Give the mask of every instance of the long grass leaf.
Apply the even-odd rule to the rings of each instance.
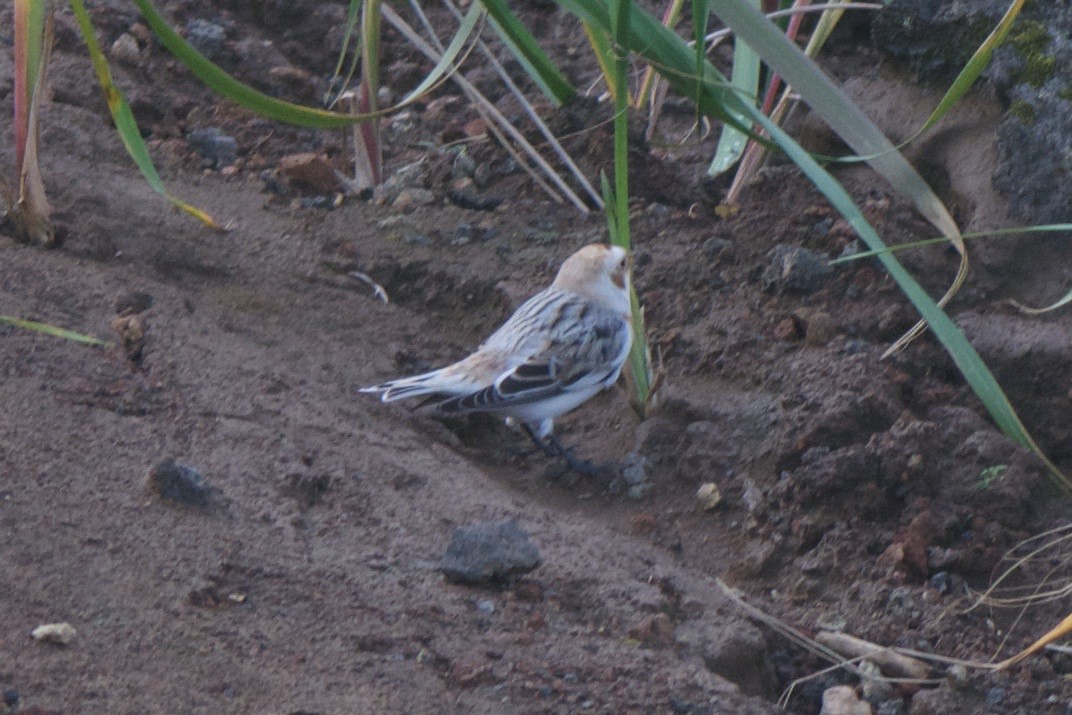
[[[761,61],[759,56],[741,37],[735,38],[733,64],[730,81],[744,101],[757,97],[759,88]],[[708,169],[708,175],[717,176],[730,168],[739,161],[749,140],[747,136],[730,125],[723,125],[714,157]],[[701,54],[697,64],[697,76],[701,75],[704,43],[705,24],[699,35],[699,40],[695,43]],[[706,11],[708,3],[704,2],[702,8]],[[758,8],[760,0],[753,0]],[[741,122],[745,121],[745,117],[739,117]]]
[[[378,94],[380,83],[380,62],[381,4],[380,0],[364,0],[361,13],[361,39],[362,79],[358,103],[358,111],[364,113],[374,112],[378,110]],[[355,163],[364,166],[368,176],[354,176],[360,185],[376,186],[382,181],[382,147],[379,121],[374,120],[356,125]]]
[[[162,44],[184,64],[190,71],[210,88],[224,97],[265,117],[290,124],[318,128],[336,129],[384,117],[416,101],[450,71],[467,38],[463,35],[460,42],[452,42],[450,48],[457,48],[453,55],[448,52],[419,86],[393,107],[363,114],[336,112],[283,101],[265,94],[237,80],[206,58],[171,28],[149,0],[132,0],[142,13],[147,23]],[[475,18],[479,19],[481,12],[471,8]]]
[[[1013,236],[1029,233],[1047,233],[1051,232],[1068,233],[1072,232],[1072,224],[1048,224],[1023,227],[1013,227],[965,233],[961,236],[966,240],[979,238]],[[880,250],[867,250],[836,258],[830,261],[830,265],[835,265],[870,258],[882,253],[891,253],[948,242],[944,237],[935,237],[906,243],[887,246]]]
[[[207,213],[179,199],[168,192],[152,161],[135,119],[122,91],[115,85],[106,59],[96,38],[95,32],[85,7],[83,0],[71,0],[71,5],[107,103],[120,137],[128,152],[151,187],[179,209],[193,216],[212,228],[222,230],[221,226]]]
[[[575,97],[576,91],[541,49],[531,34],[518,19],[503,0],[480,0],[491,18],[493,28],[525,69],[527,73],[548,97],[560,105]]]
[[[1004,40],[1027,0],[1013,0],[1001,19],[987,38],[980,44],[931,114],[921,127],[912,137],[901,144],[902,146],[918,137],[936,124],[949,110],[957,102],[968,92],[990,61],[995,50]]]
[[[24,329],[93,346],[106,347],[112,347],[112,343],[87,335],[45,323],[23,319],[14,316],[0,315],[0,323],[7,324],[17,328]]]
[[[18,201],[15,213],[15,222],[24,238],[46,246],[54,244],[55,235],[50,223],[51,208],[47,199],[39,160],[40,120],[40,107],[44,99],[48,65],[50,61],[54,36],[53,13],[49,12],[39,40],[36,60],[38,64],[33,74],[36,81],[32,90],[27,120],[26,140],[19,179]]]

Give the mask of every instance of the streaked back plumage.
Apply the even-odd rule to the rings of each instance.
[[[578,405],[617,380],[632,340],[626,255],[621,248],[593,244],[582,249],[565,261],[552,285],[528,299],[470,356],[444,368],[362,389],[362,392],[379,393],[385,403],[409,397],[426,396],[443,413],[487,412],[516,417],[527,422],[548,423],[540,432],[548,430],[552,418]]]

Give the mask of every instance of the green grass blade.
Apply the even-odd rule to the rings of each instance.
[[[1048,224],[1025,227],[1015,227],[966,233],[961,236],[966,240],[979,238],[1013,236],[1028,233],[1046,233],[1051,232],[1072,233],[1072,224]],[[948,242],[944,237],[935,237],[886,247],[880,250],[873,250],[863,251],[831,260],[829,265],[835,265],[870,258],[882,253],[891,253]]]
[[[490,16],[493,28],[527,72],[548,98],[560,105],[575,97],[576,91],[538,45],[532,35],[521,23],[503,0],[480,0]]]
[[[277,99],[258,91],[234,78],[202,55],[173,30],[155,8],[150,0],[132,0],[142,13],[150,28],[165,47],[181,61],[195,76],[220,95],[265,117],[286,123],[316,128],[335,129],[380,118],[411,104],[450,71],[468,36],[461,28],[437,65],[418,87],[392,108],[364,114],[342,113],[310,107]],[[482,15],[478,8],[471,8],[468,16],[472,21],[463,25],[471,32]]]
[[[345,63],[346,58],[349,53],[349,47],[351,39],[358,20],[358,12],[363,0],[350,0],[347,12],[346,26],[341,44],[340,51],[336,66],[333,73],[333,77],[339,76]]]
[[[1014,0],[1011,4],[995,28],[973,54],[930,116],[916,133],[901,146],[917,138],[937,123],[949,110],[957,102],[967,93],[989,63],[995,50],[1004,40],[1021,10],[1027,0]]]
[[[733,65],[730,82],[737,89],[742,100],[755,102],[758,95],[761,69],[761,61],[759,55],[745,42],[740,37],[735,37]],[[749,140],[748,136],[729,125],[723,125],[715,155],[708,169],[708,175],[717,176],[735,165],[740,159]],[[742,116],[738,116],[742,124],[747,120]],[[702,64],[698,68],[697,75],[702,71]],[[702,38],[697,46],[703,48]],[[758,8],[760,0],[753,0]]]
[[[168,192],[151,159],[135,119],[122,91],[114,84],[108,64],[97,40],[83,0],[71,0],[71,5],[84,40],[114,122],[123,144],[151,187],[178,208],[197,218],[214,229],[222,229],[212,217],[203,211],[175,197]]]
[[[69,340],[92,346],[103,347],[112,347],[113,343],[80,333],[44,323],[22,319],[12,316],[0,315],[0,323],[7,324],[19,328]]]

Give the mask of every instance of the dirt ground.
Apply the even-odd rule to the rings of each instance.
[[[841,265],[800,291],[771,273],[771,250],[782,245],[837,256],[855,237],[795,169],[774,163],[748,192],[738,215],[721,221],[712,210],[721,186],[698,181],[713,139],[672,146],[690,122],[687,110],[670,111],[665,137],[638,151],[633,174],[637,285],[666,374],[660,409],[642,422],[618,388],[560,421],[560,436],[590,458],[641,460],[643,480],[552,479],[542,458],[519,456],[523,438],[491,420],[440,421],[357,393],[358,387],[462,357],[580,246],[605,238],[603,218],[549,202],[492,142],[472,140],[465,150],[490,176],[477,192],[493,210],[465,208],[447,195],[458,154],[441,147],[475,117],[463,101],[431,102],[386,122],[388,174],[413,176],[434,200],[411,211],[349,197],[338,209],[272,174],[283,155],[319,150],[345,168],[344,136],[276,126],[216,101],[151,44],[137,61],[114,62],[170,189],[231,225],[228,234],[211,233],[169,207],[141,179],[120,146],[70,18],[62,13],[43,137],[45,177],[63,243],[49,251],[0,238],[0,311],[116,339],[111,323],[120,312],[137,312],[147,335],[143,355],[97,349],[0,326],[0,690],[17,691],[22,713],[638,712],[770,713],[789,684],[827,665],[736,609],[717,584],[721,578],[761,609],[809,635],[830,627],[878,643],[980,661],[1019,650],[1063,616],[1063,603],[1026,612],[962,611],[1015,542],[1061,523],[1069,503],[1050,484],[1040,463],[999,434],[938,344],[927,336],[888,361],[879,356],[916,318],[896,288],[874,263]],[[1045,303],[1069,289],[1068,253],[1056,240],[976,243],[972,277],[951,308],[1046,451],[1063,466],[1072,464],[1070,323],[1067,314],[1025,319],[1006,300]],[[345,6],[325,2],[216,4],[185,1],[162,4],[179,27],[200,18],[226,30],[217,60],[260,88],[303,102],[332,67]],[[1072,658],[1049,652],[1002,673],[934,674],[939,684],[862,688],[877,713],[1067,712]],[[1003,110],[981,91],[912,155],[968,229],[1007,224],[1002,198],[991,189],[993,127]],[[451,585],[436,567],[455,527],[508,517],[530,533],[544,560],[534,572],[493,589]],[[908,86],[870,54],[861,33],[846,33],[827,59],[839,78],[895,139],[919,124],[938,95]],[[840,175],[890,242],[928,237],[932,232],[871,173],[857,168]],[[549,115],[592,177],[605,163],[610,140],[603,107],[584,101]],[[579,52],[580,30],[538,2],[520,3],[540,38],[580,88],[597,76]],[[175,505],[147,488],[147,474],[167,458],[197,469],[212,490],[208,507]],[[209,167],[195,151],[187,132],[208,126],[236,138],[237,162]],[[928,288],[939,294],[955,270],[954,256],[936,247],[904,258]],[[788,702],[790,712],[817,713],[824,689],[860,679],[836,671],[798,684]],[[403,92],[425,67],[390,34],[383,66]],[[138,20],[125,3],[92,3],[106,47]],[[32,640],[31,629],[68,621],[78,633],[66,648]],[[517,109],[483,68],[469,74],[509,113]],[[707,481],[718,485],[723,503],[705,512],[695,494]],[[365,272],[384,287],[392,302],[381,302],[349,271]],[[832,141],[805,117],[796,127],[818,148]],[[0,93],[12,94],[10,57],[0,57]]]

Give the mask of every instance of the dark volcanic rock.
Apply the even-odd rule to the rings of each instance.
[[[1009,110],[998,131],[999,167],[993,177],[995,186],[1009,198],[1014,215],[1031,223],[1063,223],[1072,217],[1072,71],[1072,10],[1067,3],[1028,3],[983,75]],[[875,18],[872,28],[872,40],[880,51],[907,64],[921,80],[946,84],[963,68],[968,59],[997,24],[1009,4],[1003,0],[895,0]]]
[[[203,159],[205,164],[213,168],[220,168],[233,164],[237,157],[237,141],[232,137],[222,132],[219,128],[212,127],[191,130],[186,137],[189,144]]]
[[[764,269],[762,276],[764,290],[775,294],[788,293],[809,293],[817,290],[832,272],[828,259],[824,256],[804,248],[784,245],[777,245],[767,254],[768,264]]]
[[[455,529],[450,545],[438,565],[449,581],[459,583],[477,584],[501,581],[512,575],[529,572],[539,566],[542,561],[538,549],[531,541],[529,535],[512,520],[500,522],[487,522]]]
[[[207,507],[210,499],[210,491],[204,479],[198,471],[188,466],[169,459],[159,463],[150,470],[147,481],[149,488],[163,499],[199,507]]]

